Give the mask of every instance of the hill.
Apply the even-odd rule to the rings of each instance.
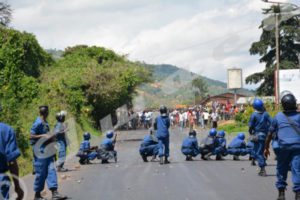
[[[147,107],[156,107],[162,104],[173,106],[177,104],[193,104],[195,100],[195,91],[194,91],[191,83],[194,78],[201,77],[205,81],[208,87],[208,94],[212,96],[213,95],[222,94],[220,93],[230,92],[227,88],[227,84],[223,82],[211,79],[180,68],[175,66],[166,64],[158,65],[149,65],[145,65],[152,73],[153,83],[140,86],[138,91],[144,98],[146,108]],[[238,93],[251,96],[254,93],[245,89],[239,89]]]

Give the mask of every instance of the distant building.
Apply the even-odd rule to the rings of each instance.
[[[232,106],[235,102],[234,101],[234,95],[235,94],[227,92],[229,93],[225,93],[213,96],[209,96],[201,101],[200,104],[204,105],[208,104],[212,104],[211,103],[216,101],[217,102],[220,104],[224,104],[228,103],[228,100]],[[239,94],[237,94],[237,99],[241,98],[242,97],[247,97],[247,95]]]
[[[254,102],[255,97],[240,97],[239,99],[238,97],[237,104],[239,105],[244,104],[242,105],[248,104],[252,104],[253,100]],[[262,97],[257,97],[261,99],[266,103],[266,102],[275,103],[275,97],[273,96],[266,96]]]

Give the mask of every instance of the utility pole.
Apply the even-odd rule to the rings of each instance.
[[[275,13],[275,20],[276,22],[275,26],[276,44],[276,67],[275,84],[275,100],[277,108],[278,110],[280,101],[279,98],[280,89],[279,82],[279,75],[280,63],[280,59],[279,38],[279,13]],[[279,7],[279,4],[278,5]]]
[[[275,100],[277,110],[279,107],[280,100],[279,96],[280,91],[279,78],[280,60],[280,54],[279,41],[280,37],[279,28],[280,22],[279,24],[280,11],[281,13],[280,9],[279,12],[275,12],[275,29],[276,47],[276,69],[274,77],[275,87]],[[281,4],[291,5],[295,7],[296,8],[300,8],[296,4],[280,2],[273,1],[267,0],[261,0],[267,3],[274,3],[278,5],[278,9],[279,9]]]

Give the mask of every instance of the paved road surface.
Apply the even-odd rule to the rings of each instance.
[[[138,131],[121,132],[118,139],[123,141],[117,143],[118,158],[120,162],[103,165],[96,161],[92,165],[82,166],[78,170],[59,174],[60,184],[60,191],[77,200],[81,200],[85,199],[90,200],[165,200],[197,200],[199,199],[208,200],[276,200],[277,192],[274,187],[275,177],[275,165],[274,161],[268,161],[269,166],[267,167],[268,177],[257,177],[257,167],[251,167],[247,157],[243,157],[241,161],[232,161],[232,157],[228,156],[225,161],[203,161],[198,157],[194,162],[186,162],[184,157],[180,151],[180,147],[183,137],[185,137],[187,130],[182,134],[177,128],[172,130],[171,143],[171,164],[161,166],[156,162],[143,163],[138,153],[139,139],[143,138],[146,133],[144,130]],[[32,192],[32,176],[25,177],[28,190]],[[68,167],[72,168],[78,163],[73,159],[68,161]],[[290,186],[287,195],[288,199],[295,199]]]

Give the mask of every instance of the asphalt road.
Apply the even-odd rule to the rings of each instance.
[[[59,173],[60,191],[73,199],[80,200],[86,199],[89,200],[162,200],[199,200],[197,199],[209,200],[275,200],[277,196],[277,191],[274,186],[275,180],[275,161],[269,159],[267,169],[268,177],[261,177],[257,176],[257,167],[251,167],[247,157],[242,157],[241,161],[233,161],[231,156],[226,157],[225,161],[203,161],[198,156],[194,162],[186,162],[185,157],[181,154],[180,149],[182,139],[186,136],[187,130],[181,132],[176,128],[171,130],[171,164],[160,166],[158,162],[154,162],[144,163],[138,153],[138,149],[140,144],[138,140],[143,138],[146,133],[146,130],[120,132],[116,149],[118,152],[118,163],[102,164],[98,161],[94,161],[92,165],[81,166],[78,168],[76,158],[68,160],[67,166],[75,170],[65,173]],[[25,178],[28,191],[32,191],[32,186],[33,177],[29,176]],[[287,192],[287,199],[295,199],[290,185]],[[32,192],[30,192],[28,199],[32,199]],[[44,194],[49,197],[50,193],[48,192]],[[204,133],[199,134],[200,138]]]

